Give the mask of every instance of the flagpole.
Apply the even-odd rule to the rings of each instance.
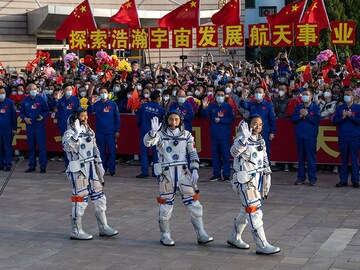
[[[159,47],[159,63],[161,63],[161,49]]]
[[[90,10],[94,23],[94,24],[97,29],[97,25],[93,14],[91,6],[89,1],[87,0],[87,2],[89,6]]]
[[[304,14],[307,4],[308,0],[306,0],[304,5],[303,8],[302,12],[300,16],[298,24],[299,23],[300,23]],[[295,44],[296,40],[296,31],[294,31],[293,44]],[[293,47],[294,47],[294,45],[290,48],[288,56],[288,60],[290,57],[291,52]]]

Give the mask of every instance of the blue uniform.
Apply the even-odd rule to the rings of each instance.
[[[244,109],[249,111],[251,115],[256,114],[260,115],[263,121],[263,123],[262,136],[265,141],[268,159],[270,162],[270,153],[271,143],[269,137],[270,134],[275,134],[276,130],[276,122],[275,115],[272,103],[266,102],[268,101],[263,100],[260,103],[256,102],[250,102],[241,100],[240,102],[240,106]]]
[[[91,113],[95,112],[96,126],[96,139],[97,143],[100,153],[103,165],[105,171],[109,171],[111,174],[115,172],[116,148],[116,142],[115,133],[119,133],[120,129],[120,118],[119,111],[117,105],[114,101],[110,100],[102,101],[104,100],[99,100],[93,105],[88,107],[88,112]],[[108,150],[108,160],[106,153],[106,146]]]
[[[34,169],[36,168],[36,145],[38,145],[40,169],[46,169],[47,165],[46,140],[46,119],[49,113],[49,109],[47,103],[41,96],[37,95],[33,99],[29,96],[23,99],[21,103],[20,114],[21,119],[30,118],[32,123],[31,125],[26,124],[27,136],[29,151],[29,168]],[[40,121],[35,120],[41,115],[43,119]]]
[[[298,181],[304,182],[306,180],[305,167],[305,161],[307,158],[307,170],[310,183],[315,183],[317,179],[316,174],[316,146],[319,127],[320,119],[321,119],[320,112],[320,108],[316,104],[312,103],[306,108],[303,103],[296,106],[293,113],[291,117],[291,121],[295,124],[295,130],[296,140],[298,151]],[[307,109],[308,113],[304,118],[300,118],[300,111],[301,109]]]
[[[118,102],[118,104],[119,112],[122,113],[131,113],[131,109],[130,111],[127,107],[128,98],[127,97],[122,99]]]
[[[340,173],[340,181],[347,184],[348,180],[348,166],[349,156],[350,154],[352,172],[351,173],[351,181],[354,183],[359,183],[359,157],[358,150],[359,152],[360,134],[360,105],[356,104],[352,104],[349,108],[345,103],[337,107],[333,120],[333,124],[338,125],[338,132],[340,153],[342,162]],[[351,116],[344,119],[342,119],[342,115],[344,110],[353,112]]]
[[[79,102],[79,98],[74,96],[71,96],[67,99],[65,95],[62,98],[57,101],[53,101],[51,106],[50,109],[54,104],[57,109],[58,109],[57,116],[57,124],[60,131],[62,137],[67,129],[67,121],[72,112],[77,110],[80,105]],[[67,168],[69,161],[65,152],[64,154],[65,168]],[[49,100],[48,103],[49,105]]]
[[[180,111],[182,115],[184,120],[184,124],[185,130],[189,131],[191,134],[192,130],[192,122],[195,115],[192,108],[191,104],[187,103],[180,104],[177,102],[173,102],[175,103],[171,103],[169,107],[169,111],[176,110]]]
[[[165,109],[156,102],[152,101],[142,104],[136,114],[137,120],[137,125],[140,129],[140,139],[141,161],[141,170],[143,175],[147,176],[149,175],[148,170],[148,162],[149,148],[144,145],[143,139],[147,132],[151,131],[151,119],[155,116],[159,118],[159,123],[161,123],[165,115]],[[157,163],[157,157],[156,146],[151,147],[153,156],[153,163]]]
[[[7,98],[0,102],[0,168],[11,168],[12,152],[12,131],[17,131],[17,125],[16,112],[13,101]]]
[[[212,151],[213,173],[214,177],[221,177],[221,166],[222,164],[224,178],[230,177],[231,170],[230,167],[230,147],[231,131],[231,127],[235,119],[233,107],[227,103],[223,102],[221,105],[217,103],[210,105],[205,109],[201,111],[201,116],[206,117],[210,116],[210,125],[211,145]],[[218,123],[215,122],[215,118],[220,118],[220,122]]]

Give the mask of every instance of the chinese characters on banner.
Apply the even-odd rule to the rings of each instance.
[[[172,36],[172,48],[193,48],[193,43],[199,48],[214,48],[218,47],[218,27],[209,25],[211,26],[200,26],[196,28],[196,38],[193,38],[193,28],[182,28],[170,30],[162,27],[148,28],[138,28],[122,29],[118,28],[104,29],[102,28],[91,31],[83,30],[72,30],[69,36],[69,44],[70,50],[79,50],[124,49],[166,49],[170,47],[170,32]],[[301,23],[297,24],[282,24],[269,26],[269,24],[256,24],[248,26],[249,38],[249,46],[254,47],[269,46],[278,47],[305,46],[318,46],[319,42],[319,26],[315,23]],[[355,35],[356,25],[354,21],[335,21],[331,23],[331,41],[332,45],[354,46],[355,42]],[[245,47],[244,24],[230,25],[223,27],[223,47]]]

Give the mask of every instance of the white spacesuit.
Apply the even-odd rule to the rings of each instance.
[[[199,196],[197,186],[199,163],[199,159],[194,144],[194,139],[191,133],[185,130],[181,122],[181,115],[176,111],[171,111],[166,115],[164,127],[160,130],[161,124],[159,125],[157,117],[152,118],[152,130],[145,135],[144,140],[144,144],[148,147],[156,145],[158,153],[158,163],[154,164],[154,171],[158,178],[160,195],[157,199],[159,206],[159,216],[158,216],[161,235],[160,242],[166,246],[173,246],[175,243],[171,238],[169,226],[170,217],[171,218],[176,191],[179,190],[184,204],[188,209],[191,216],[191,220],[196,232],[198,243],[203,244],[213,241],[212,237],[208,236],[204,229],[202,217],[203,215],[202,206],[199,201]],[[168,123],[174,118],[179,122],[175,125]],[[190,162],[190,168],[188,168],[188,158]]]
[[[72,229],[70,235],[70,239],[87,240],[91,240],[93,236],[85,232],[82,227],[82,217],[87,206],[89,196],[94,204],[96,216],[99,228],[99,235],[110,237],[119,233],[107,225],[107,221],[105,213],[106,209],[106,197],[102,190],[104,171],[101,162],[99,150],[96,144],[94,131],[87,125],[87,111],[76,111],[69,117],[68,124],[68,129],[64,134],[62,141],[63,148],[66,153],[69,160],[70,161],[66,171],[68,179],[72,182],[72,206],[71,219]],[[80,125],[81,117],[85,117],[84,123]]]
[[[250,228],[256,244],[256,254],[271,254],[279,252],[280,248],[272,246],[267,242],[264,231],[262,217],[263,217],[261,200],[267,197],[271,184],[271,171],[268,160],[266,151],[265,142],[260,134],[249,130],[248,124],[244,121],[239,124],[240,129],[240,133],[235,140],[230,150],[234,160],[234,173],[232,183],[233,189],[240,197],[242,204],[239,215],[234,220],[233,228],[227,243],[241,249],[248,249],[249,245],[241,240],[241,236],[247,224],[250,223]],[[256,116],[261,122],[261,126],[260,133],[262,128],[262,121],[260,117]]]

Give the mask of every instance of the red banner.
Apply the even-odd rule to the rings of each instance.
[[[338,45],[351,46],[355,45],[355,39],[356,25],[354,21],[343,22],[337,21],[333,21],[335,22],[331,22],[331,44],[334,45]]]
[[[271,143],[271,161],[282,162],[297,162],[297,154],[296,141],[294,131],[294,126],[289,119],[277,119],[277,130],[274,138]],[[337,127],[333,125],[330,120],[321,120],[317,142],[317,163],[325,163],[332,164],[341,163],[338,145]],[[130,114],[121,114],[121,122],[120,135],[117,141],[117,154],[140,154],[140,133],[136,123],[136,119],[134,115]],[[193,133],[200,158],[211,159],[211,141],[209,128],[210,124],[208,118],[195,118],[193,122]],[[52,152],[62,152],[61,137],[55,119],[47,117],[47,151]],[[21,150],[28,150],[26,131],[26,125],[18,116],[18,131],[13,140],[14,149]],[[95,127],[94,115],[89,115],[89,122],[91,127]],[[240,120],[239,118],[233,125],[233,135],[232,139],[234,139],[237,126]]]

